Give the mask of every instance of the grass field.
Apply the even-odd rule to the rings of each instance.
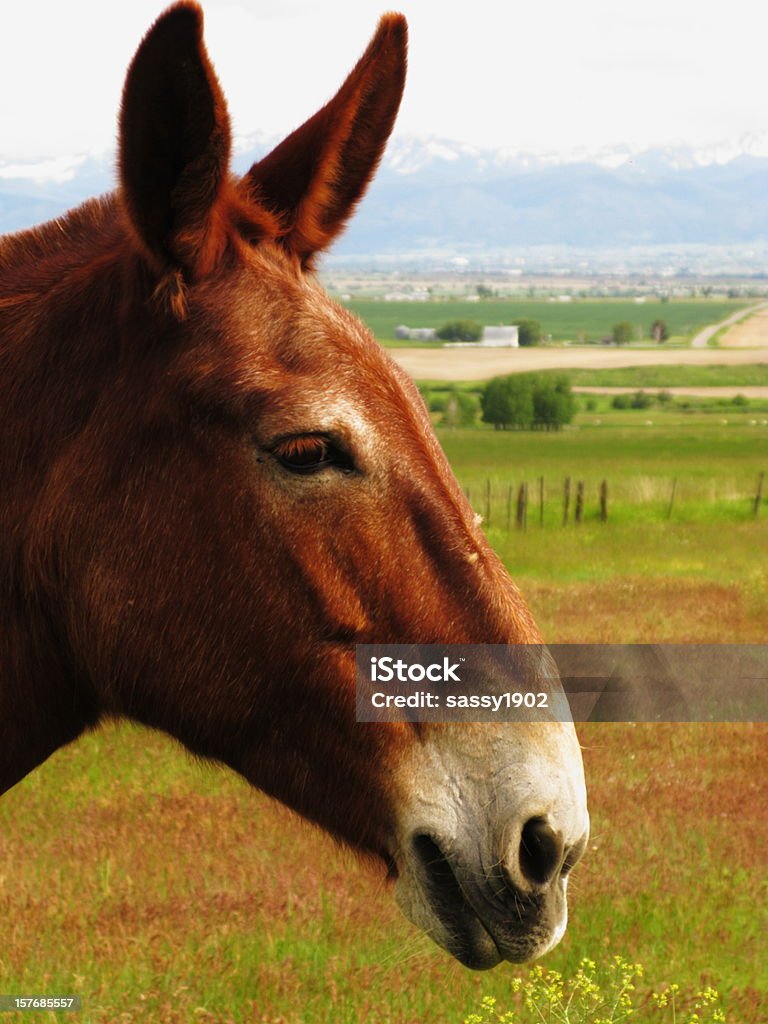
[[[536,544],[533,527],[539,524],[539,477],[544,477],[544,525],[549,529],[561,524],[564,479],[571,476],[574,497],[577,480],[585,483],[585,523],[593,522],[598,515],[597,496],[601,480],[608,481],[610,521],[615,525],[666,524],[673,480],[677,480],[672,518],[674,523],[738,523],[751,519],[758,475],[768,471],[768,425],[734,407],[717,409],[717,414],[654,408],[617,412],[608,409],[609,400],[601,396],[596,412],[579,414],[570,428],[558,433],[521,431],[495,431],[487,427],[441,431],[441,439],[456,474],[478,511],[488,518],[488,485],[491,493],[490,528],[506,526],[509,488],[529,483],[529,547]],[[531,557],[541,572],[546,562],[534,548]],[[621,558],[633,558],[634,546],[620,550]],[[663,574],[664,558],[657,563]],[[581,551],[574,558],[581,563]]]
[[[405,302],[353,299],[344,304],[364,320],[379,340],[386,342],[393,340],[395,328],[402,323],[410,327],[439,327],[449,320],[472,319],[483,325],[513,324],[522,319],[534,319],[541,323],[543,333],[551,335],[553,341],[595,342],[611,334],[614,323],[629,321],[643,339],[649,340],[651,324],[658,318],[666,322],[671,339],[686,339],[705,326],[723,320],[735,312],[750,305],[750,301],[710,299],[635,302],[621,299],[575,299],[569,303],[551,302],[535,299],[484,300],[477,302],[455,301]]]
[[[85,1005],[78,1024],[190,1024],[360,1024],[460,1024],[484,995],[496,996],[502,1009],[511,1004],[511,979],[527,970],[506,965],[481,976],[465,971],[404,922],[382,877],[225,771],[198,764],[161,735],[126,725],[109,726],[60,752],[0,800],[0,993],[79,993]],[[552,483],[552,521],[509,532],[493,507],[488,535],[518,580],[548,641],[764,641],[768,614],[768,511],[755,521],[743,506],[760,468],[767,469],[768,435],[700,418],[671,420],[663,429],[646,428],[629,414],[617,414],[612,422],[551,435],[446,430],[440,436],[461,481],[479,489],[490,475],[499,485],[544,474]],[[590,725],[581,727],[592,817],[591,849],[572,877],[570,930],[545,965],[571,972],[585,955],[601,961],[617,952],[647,968],[640,997],[672,981],[693,989],[709,982],[721,990],[730,1024],[764,1024],[768,1016],[768,824],[764,771],[768,727],[761,725]],[[558,526],[555,500],[565,471],[591,482],[607,475],[616,494],[616,515],[603,525],[590,518],[579,528]],[[642,478],[663,490],[673,474],[680,479],[679,517],[633,513],[632,490]],[[18,1022],[55,1018],[26,1013]]]
[[[768,365],[760,363],[737,366],[722,365],[688,366],[682,365],[621,367],[605,369],[570,369],[566,373],[574,387],[626,387],[656,389],[675,387],[714,387],[768,386]]]

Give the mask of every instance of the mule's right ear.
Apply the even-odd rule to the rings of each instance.
[[[135,232],[154,268],[160,273],[177,272],[182,277],[194,277],[210,270],[224,242],[223,217],[217,214],[228,172],[231,136],[225,100],[204,47],[202,11],[196,3],[183,0],[163,13],[144,38],[130,66],[124,88],[120,121],[119,163],[122,197]]]
[[[367,49],[337,93],[326,105],[249,170],[243,184],[251,200],[277,217],[282,226],[280,241],[287,250],[300,258],[304,266],[311,266],[315,254],[326,249],[343,229],[376,170],[394,123],[402,96],[406,72],[407,24],[403,15],[392,13],[383,16]]]

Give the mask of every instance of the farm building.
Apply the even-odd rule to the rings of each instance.
[[[410,328],[405,325],[400,325],[395,328],[394,334],[396,339],[405,340],[423,340],[430,341],[436,339],[436,328]]]
[[[485,348],[519,348],[518,326],[514,325],[505,326],[487,326],[483,328],[482,340],[475,342],[465,342],[461,341],[444,343],[446,348],[462,347]]]
[[[514,325],[506,326],[487,326],[483,328],[483,332],[482,339],[480,343],[483,347],[519,347],[518,327]]]

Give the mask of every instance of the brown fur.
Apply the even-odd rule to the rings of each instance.
[[[390,767],[419,737],[404,726],[362,726],[354,720],[354,643],[359,641],[534,642],[540,639],[525,605],[483,537],[437,443],[416,390],[357,320],[327,298],[304,267],[341,229],[376,167],[398,107],[405,66],[405,25],[401,16],[386,16],[367,52],[333,100],[238,183],[228,173],[229,131],[225,103],[202,44],[201,11],[188,1],[170,9],[147,35],[129,71],[121,113],[120,190],[52,223],[0,242],[0,610],[0,792],[105,715],[125,716],[169,732],[197,754],[216,758],[357,848],[388,856],[395,800]],[[275,438],[329,433],[354,456],[355,471],[295,478],[274,459]]]

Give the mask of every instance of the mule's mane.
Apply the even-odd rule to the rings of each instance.
[[[0,303],[11,304],[15,298],[33,297],[44,291],[61,276],[62,271],[79,268],[91,261],[100,249],[99,242],[114,245],[122,235],[124,248],[120,252],[127,252],[128,240],[127,227],[121,215],[119,202],[114,192],[92,199],[56,218],[41,225],[10,235],[0,237]]]

